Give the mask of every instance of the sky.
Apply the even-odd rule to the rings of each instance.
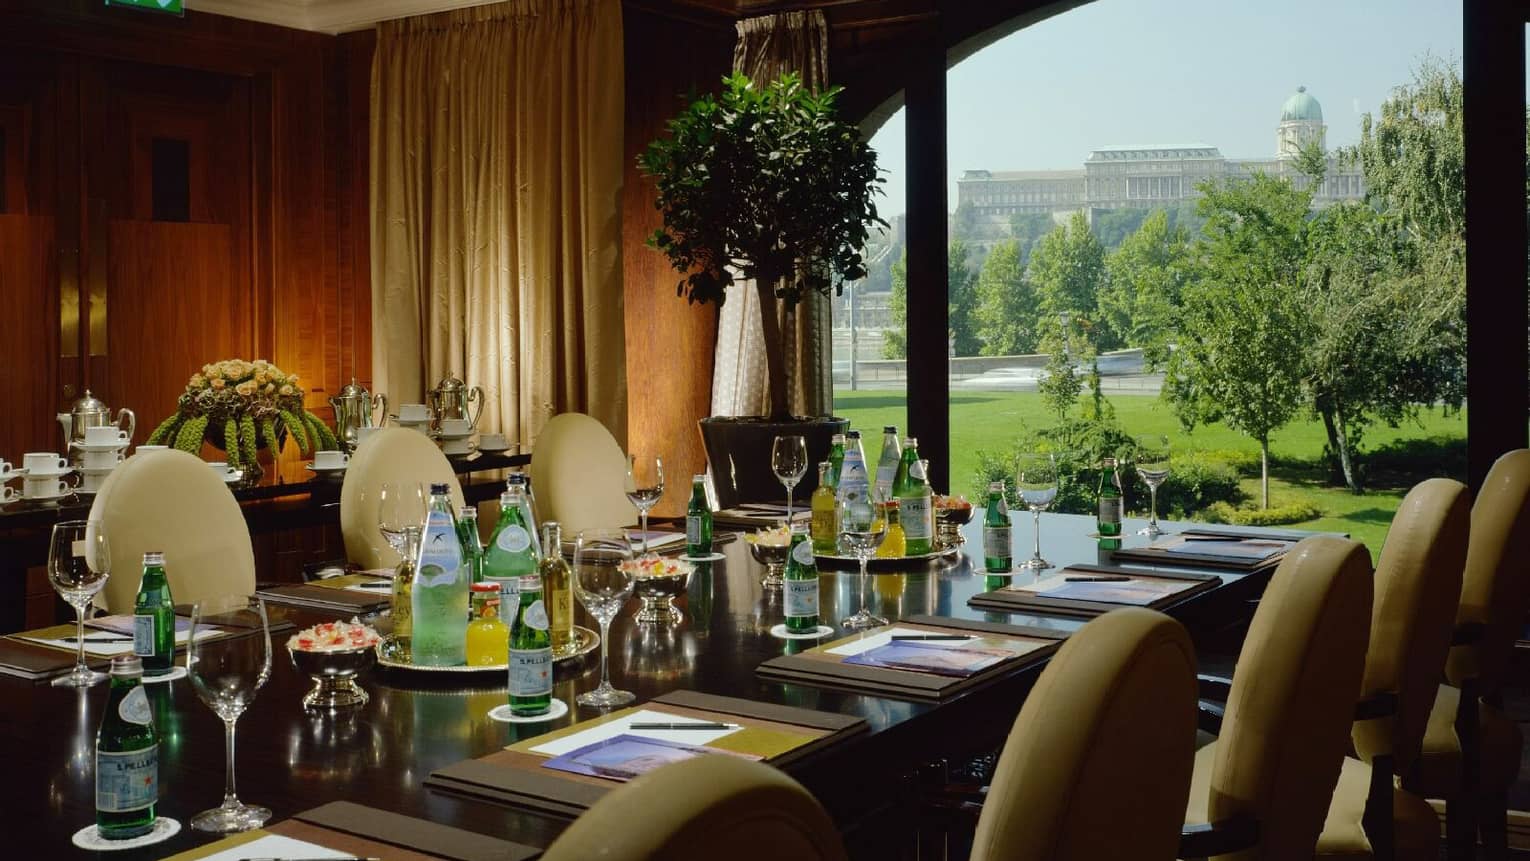
[[[948,196],[953,210],[956,200],[955,179],[967,169],[1016,170],[1080,168],[1091,150],[1101,146],[1205,143],[1231,158],[1272,157],[1282,103],[1302,84],[1322,105],[1329,148],[1356,143],[1362,113],[1375,112],[1392,87],[1410,81],[1418,60],[1428,53],[1459,64],[1461,52],[1461,3],[1457,0],[1098,0],[1021,30],[968,57],[948,72]],[[888,179],[879,207],[885,217],[904,211],[904,113],[900,109],[871,139]]]

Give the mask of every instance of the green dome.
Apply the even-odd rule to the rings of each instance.
[[[1282,108],[1281,121],[1314,121],[1319,122],[1323,120],[1321,107],[1318,101],[1306,93],[1305,86],[1299,86],[1296,92],[1287,99]]]

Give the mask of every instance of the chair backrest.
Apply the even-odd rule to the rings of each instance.
[[[1351,733],[1357,754],[1368,761],[1376,755],[1392,754],[1394,773],[1404,774],[1419,754],[1428,718],[1434,703],[1454,624],[1470,528],[1470,494],[1463,483],[1438,477],[1419,483],[1406,495],[1393,518],[1375,572],[1371,630],[1361,690],[1362,698],[1386,692],[1398,696],[1395,716],[1355,722]]]
[[[1208,815],[1213,823],[1249,815],[1258,819],[1260,840],[1256,849],[1230,856],[1241,859],[1287,859],[1312,856],[1345,755],[1364,664],[1372,602],[1372,582],[1369,555],[1362,543],[1330,536],[1305,538],[1289,551],[1272,576],[1252,620],[1238,660],[1209,781]]]
[[[720,754],[694,758],[660,768],[610,792],[571,824],[543,854],[544,861],[715,861],[783,861],[839,861],[845,857],[840,837],[825,811],[804,788],[782,772],[761,763]]]
[[[341,490],[340,520],[347,558],[352,563],[366,569],[396,566],[401,557],[386,544],[378,529],[378,493],[384,482],[423,485],[427,494],[431,483],[446,483],[450,486],[454,509],[463,505],[463,493],[452,465],[434,442],[422,433],[408,428],[385,427],[370,435],[353,453],[346,470]]]
[[[252,542],[241,507],[221,478],[202,460],[184,452],[174,449],[135,453],[112,471],[97,493],[89,516],[102,522],[110,548],[112,572],[99,599],[109,613],[131,612],[139,585],[143,553],[161,550],[165,555],[165,570],[174,601],[184,604],[224,595],[254,594],[256,578]]]
[[[571,540],[582,530],[592,528],[619,528],[636,520],[636,512],[625,494],[626,458],[613,435],[596,419],[583,413],[563,413],[551,418],[537,436],[531,466],[531,481],[540,520],[560,522],[564,537]]]
[[[1188,636],[1181,624],[1155,611],[1127,607],[1094,619],[1068,638],[1028,695],[1002,751],[977,828],[972,856],[973,861],[1057,861],[1129,858],[1147,861],[1176,859],[1191,777],[1196,735],[1196,659]]]
[[[1476,497],[1471,514],[1471,531],[1456,622],[1483,624],[1486,630],[1476,644],[1452,648],[1447,664],[1447,679],[1457,685],[1472,677],[1478,678],[1479,694],[1494,695],[1503,686],[1515,644],[1530,607],[1530,577],[1523,553],[1530,534],[1530,450],[1520,449],[1503,454],[1493,465]]]

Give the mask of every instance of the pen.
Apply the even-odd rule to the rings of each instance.
[[[966,640],[974,639],[969,635],[929,634],[921,634],[919,635],[893,635],[890,639],[893,641],[921,641]]]
[[[82,638],[71,635],[60,639],[65,642],[77,642],[81,640],[88,643],[130,643],[135,641],[132,637],[93,637],[88,635]]]
[[[1240,542],[1246,539],[1244,536],[1232,535],[1224,535],[1205,533],[1181,533],[1182,539],[1186,541],[1219,541]]]
[[[1127,582],[1131,580],[1131,577],[1122,575],[1102,575],[1098,576],[1065,576],[1064,582]]]
[[[708,730],[737,729],[742,727],[737,724],[714,722],[687,722],[683,723],[647,722],[636,722],[629,725],[628,729],[635,730]]]

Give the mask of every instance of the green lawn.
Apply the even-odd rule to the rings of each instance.
[[[1318,464],[1326,438],[1320,421],[1302,419],[1279,430],[1272,439],[1271,505],[1303,499],[1325,512],[1323,517],[1293,525],[1300,528],[1348,532],[1377,554],[1394,511],[1410,485],[1431,475],[1455,475],[1451,464],[1426,459],[1417,468],[1398,473],[1380,472],[1371,478],[1372,490],[1356,496],[1343,487],[1327,486],[1325,472]],[[1007,451],[1022,427],[1042,428],[1054,422],[1036,393],[958,393],[951,396],[952,482],[958,492],[965,492],[971,483],[979,450]],[[1252,453],[1257,460],[1258,445],[1252,440],[1220,424],[1197,428],[1191,435],[1183,432],[1168,406],[1155,396],[1117,394],[1108,399],[1122,428],[1132,434],[1167,434],[1176,450],[1238,450]],[[835,412],[867,435],[870,450],[878,448],[880,427],[889,424],[907,428],[904,393],[897,391],[837,391]],[[1417,423],[1394,428],[1372,427],[1364,442],[1367,452],[1397,441],[1447,437],[1465,439],[1465,412],[1447,417],[1432,409]],[[1257,468],[1242,484],[1249,499],[1258,499]]]

